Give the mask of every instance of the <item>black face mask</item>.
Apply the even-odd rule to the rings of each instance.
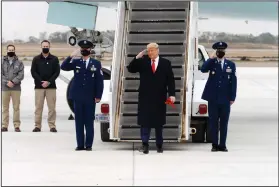
[[[7,55],[10,57],[14,57],[15,56],[15,52],[7,52]]]
[[[82,50],[81,51],[81,55],[84,56],[89,56],[90,55],[90,51],[89,51],[85,49],[84,49]]]
[[[49,53],[49,48],[42,48],[42,52],[45,54]]]
[[[225,56],[225,52],[223,51],[218,51],[217,50],[216,55],[218,58],[223,58]]]

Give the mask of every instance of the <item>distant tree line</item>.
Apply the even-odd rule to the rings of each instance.
[[[251,34],[247,35],[249,34],[233,34],[222,32],[219,33],[215,32],[201,32],[203,33],[199,33],[199,42],[204,43],[212,43],[216,41],[224,41],[232,43],[244,43],[267,44],[271,44],[278,45],[278,35],[276,36],[268,32],[264,33],[259,34],[261,35],[255,36]]]
[[[243,34],[234,34],[222,32],[200,32],[199,35],[199,42],[202,43],[212,43],[216,41],[220,41],[220,40],[232,43],[248,43],[269,44],[278,45],[278,34],[277,36],[273,35],[270,33],[261,33],[260,35],[256,36],[255,36],[251,34],[247,35]],[[39,37],[31,36],[28,37],[27,41],[25,41],[21,39],[15,39],[12,41],[5,41],[4,37],[3,39],[2,37],[2,43],[18,43],[16,44],[25,43],[38,43],[43,40],[46,39],[50,40],[53,43],[65,43],[67,42],[67,38],[70,31],[66,31],[68,32],[58,32],[50,33],[49,35],[45,32],[39,33]],[[113,42],[114,42],[115,31],[113,30],[108,30],[106,31],[102,31],[101,33],[105,35],[107,37]]]

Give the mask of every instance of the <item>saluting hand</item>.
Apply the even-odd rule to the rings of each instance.
[[[146,50],[146,49],[142,51],[136,56],[136,59],[143,58],[141,57],[145,54]]]
[[[211,60],[212,59],[216,57],[216,53],[217,52],[213,51],[210,56]]]
[[[72,58],[77,56],[81,56],[81,54],[80,49],[75,49],[77,50],[73,51],[71,55],[70,55]]]

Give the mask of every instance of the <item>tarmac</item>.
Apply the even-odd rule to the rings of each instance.
[[[87,185],[94,186],[148,186],[180,186],[184,185],[223,186],[241,185],[248,186],[278,186],[278,67],[241,67],[237,68],[238,84],[238,92],[236,101],[232,106],[227,143],[229,152],[210,152],[211,144],[185,143],[181,144],[175,143],[165,144],[165,150],[163,154],[157,153],[153,145],[149,155],[144,155],[135,149],[141,144],[125,143],[105,143],[101,141],[99,124],[95,122],[95,138],[92,152],[83,151],[79,152],[74,151],[76,145],[74,121],[68,120],[70,112],[66,99],[67,84],[62,79],[57,79],[57,127],[58,133],[51,133],[47,124],[47,106],[44,106],[42,132],[36,133],[32,132],[34,125],[34,111],[35,105],[33,80],[30,74],[30,66],[25,66],[25,79],[22,84],[21,107],[21,133],[15,133],[12,124],[12,105],[10,105],[10,121],[9,132],[2,133],[2,186],[9,186],[76,186],[83,186]]]

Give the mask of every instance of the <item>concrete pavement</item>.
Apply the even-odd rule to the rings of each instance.
[[[57,79],[57,134],[50,133],[47,124],[47,108],[45,104],[43,119],[43,131],[39,133],[33,133],[34,123],[34,95],[33,80],[30,74],[30,67],[26,66],[25,77],[22,86],[21,107],[22,133],[13,132],[12,119],[10,121],[9,133],[2,133],[2,185],[30,185],[34,186],[51,185],[63,186],[86,185],[111,185],[115,186],[146,185],[208,185],[212,186],[231,185],[278,185],[278,68],[238,68],[237,74],[238,78],[238,94],[236,102],[232,107],[227,143],[229,152],[225,153],[220,152],[214,153],[210,152],[211,144],[195,144],[191,143],[181,144],[171,143],[165,145],[165,153],[157,154],[153,145],[154,150],[150,151],[150,155],[143,155],[134,149],[140,144],[124,143],[103,143],[100,138],[100,131],[99,124],[95,123],[95,138],[92,152],[74,152],[76,144],[75,138],[74,121],[67,120],[70,113],[66,100],[66,91],[67,85],[61,79]],[[9,110],[12,112],[12,105]]]

